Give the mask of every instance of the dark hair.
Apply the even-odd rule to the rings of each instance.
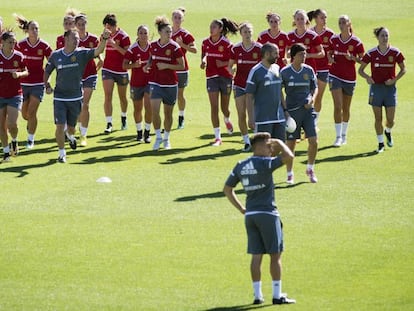
[[[324,12],[322,9],[318,9],[311,11],[307,12],[307,14],[309,21],[311,21],[317,17]]]
[[[301,43],[296,43],[292,45],[290,49],[290,54],[292,59],[293,59],[295,55],[299,52],[304,51],[306,51],[306,47]]]
[[[15,14],[13,14],[15,18],[17,24],[19,28],[23,30],[23,32],[27,33],[29,29],[30,25],[36,23],[36,22],[32,20],[28,21],[26,18],[21,15]]]
[[[157,16],[155,20],[155,26],[157,27],[158,31],[160,31],[165,27],[169,25],[170,25],[169,20],[164,16]]]
[[[212,22],[218,25],[222,28],[222,35],[225,36],[230,32],[230,33],[235,34],[238,32],[239,28],[237,23],[225,17],[224,18],[212,20],[214,21]]]
[[[5,28],[1,34],[1,40],[4,41],[8,39],[13,37],[14,38],[16,37],[15,34],[11,28]]]
[[[70,29],[64,32],[64,36],[65,38],[69,37],[72,33],[77,33],[77,30],[75,29]]]
[[[377,38],[378,38],[381,32],[381,31],[386,30],[386,28],[382,26],[380,27],[374,28],[373,32],[376,37]]]
[[[261,48],[261,58],[263,58],[264,57],[266,53],[271,52],[274,50],[278,51],[277,52],[278,55],[279,53],[279,49],[277,45],[269,42],[263,44]]]
[[[111,26],[115,26],[117,25],[117,21],[116,16],[115,14],[110,13],[106,15],[103,20],[103,25],[108,24]]]
[[[281,19],[281,18],[279,14],[275,13],[270,11],[270,13],[269,11],[266,15],[266,20],[269,22],[271,18],[271,17],[276,16],[280,23]]]
[[[255,134],[250,138],[250,142],[253,149],[257,143],[261,143],[266,141],[267,140],[271,138],[271,135],[267,132],[259,132]]]

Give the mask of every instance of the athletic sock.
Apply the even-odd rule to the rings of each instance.
[[[157,139],[162,139],[161,133],[161,129],[155,129],[155,134]]]
[[[150,131],[151,127],[151,123],[145,123],[145,130]]]
[[[314,164],[307,164],[307,170],[313,170],[314,168]]]
[[[379,143],[384,143],[384,138],[383,134],[379,134],[381,135],[377,135],[378,144]]]
[[[87,131],[88,129],[89,128],[85,127],[80,126],[79,129],[80,131],[80,135],[83,136],[87,136]]]
[[[345,136],[345,137],[347,136],[348,122],[342,122],[342,125],[341,136]]]
[[[140,123],[136,123],[136,127],[137,131],[141,131],[142,129],[142,122],[138,122]]]
[[[112,123],[112,116],[107,116],[106,119],[107,124],[108,123]]]
[[[182,116],[183,118],[184,114],[184,110],[179,110],[178,115],[178,116]]]
[[[254,294],[255,298],[259,299],[263,298],[262,289],[261,287],[262,283],[261,281],[257,281],[252,283],[253,285]]]
[[[243,140],[245,144],[249,144],[250,146],[250,142],[249,135],[247,134],[242,136],[243,138]]]
[[[273,294],[273,298],[280,299],[282,290],[282,284],[281,280],[273,280],[272,283]]]
[[[67,156],[66,155],[66,153],[65,149],[59,149],[59,157]]]
[[[214,131],[215,139],[221,139],[221,135],[220,128],[218,127],[213,129],[215,130]]]
[[[342,123],[335,123],[336,138],[337,137],[341,137],[342,129]]]
[[[28,134],[28,140],[33,142],[35,137],[35,135],[33,134]]]
[[[164,133],[164,140],[169,140],[170,132],[169,132],[165,130]]]

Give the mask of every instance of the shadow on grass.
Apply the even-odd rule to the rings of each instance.
[[[207,309],[199,310],[202,311],[235,311],[254,310],[264,308],[269,306],[263,305],[256,305],[249,304],[245,305],[230,306],[216,307]]]
[[[224,195],[223,191],[216,191],[218,192],[207,193],[195,195],[188,196],[176,198],[174,201],[177,202],[183,202],[194,201],[200,199],[207,199],[224,197]],[[242,189],[239,189],[235,190],[236,195],[237,194],[243,194],[244,192],[244,190]]]
[[[226,156],[232,156],[236,154],[240,154],[240,151],[235,149],[223,149],[225,150],[221,150],[217,153],[213,154],[206,154],[194,156],[184,157],[180,157],[169,159],[168,159],[164,162],[160,162],[160,164],[174,164],[184,162],[204,161],[207,160],[215,160],[218,158],[222,158]],[[210,147],[210,144],[206,144],[208,145],[199,146],[199,148],[206,147]],[[210,148],[214,148],[216,147],[212,147]],[[176,152],[179,153],[181,152]]]
[[[311,182],[306,182],[302,181],[292,184],[288,184],[285,182],[283,182],[275,183],[274,188],[277,189],[281,189],[279,190],[285,189],[289,189],[294,188],[300,186],[304,184],[307,184]]]
[[[357,154],[343,155],[338,155],[330,157],[328,157],[320,159],[316,159],[316,163],[331,162],[339,162],[351,160],[358,158],[365,158],[377,155],[377,153],[374,149],[374,151],[358,153]],[[306,164],[308,162],[306,161],[302,161],[302,163]]]
[[[9,163],[1,163],[0,166],[0,172],[17,173],[20,175],[16,176],[18,178],[24,177],[29,174],[28,170],[36,168],[40,168],[48,166],[56,163],[56,159],[49,159],[47,162],[43,163],[29,165],[19,166],[10,166],[8,165],[13,165],[13,162]]]

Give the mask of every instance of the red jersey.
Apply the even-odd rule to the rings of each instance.
[[[322,41],[318,34],[311,30],[306,30],[306,32],[301,35],[302,36],[297,35],[296,31],[293,31],[289,32],[288,37],[289,37],[291,46],[296,43],[301,43],[305,45],[306,49],[306,53],[315,53],[319,52],[317,48],[322,44]],[[306,58],[306,59],[305,63],[311,66],[314,69],[315,73],[317,69],[316,66],[316,59],[314,58]]]
[[[322,58],[314,59],[316,64],[316,70],[322,72],[328,72],[330,67],[330,65],[328,59],[328,55],[327,50],[328,52],[330,39],[334,34],[335,33],[333,31],[327,28],[322,31],[321,33],[317,33],[313,27],[313,29],[318,35],[321,39],[322,43],[322,46],[325,52],[325,54],[324,58]]]
[[[162,87],[176,86],[178,82],[176,71],[168,69],[162,70],[157,70],[157,63],[177,64],[177,59],[183,57],[183,53],[179,45],[175,41],[171,40],[163,46],[161,46],[158,40],[150,43],[151,65],[150,83],[158,85]]]
[[[184,29],[179,29],[179,30],[172,34],[172,40],[176,41],[176,38],[181,37],[184,44],[188,45],[194,42],[195,40],[191,33]],[[187,51],[186,49],[181,48],[181,49],[183,53],[185,64],[185,70],[181,71],[177,71],[177,73],[188,72],[189,67],[186,55]]]
[[[290,40],[288,36],[285,32],[281,31],[275,36],[271,36],[270,30],[266,30],[260,33],[257,41],[262,44],[269,43],[267,42],[272,43],[277,45],[279,49],[279,55],[276,63],[279,65],[280,69],[281,69],[286,66],[283,60],[285,58],[286,54],[286,50],[291,44],[290,45]]]
[[[253,42],[252,46],[248,50],[243,46],[242,41],[231,48],[231,54],[230,59],[234,60],[237,65],[236,74],[234,78],[234,85],[239,87],[245,89],[248,75],[252,67],[261,61],[261,49],[262,45],[257,42]]]
[[[351,83],[356,81],[356,76],[355,61],[347,59],[346,55],[350,54],[356,56],[364,53],[364,48],[362,43],[358,37],[352,36],[344,42],[339,35],[333,35],[330,40],[330,45],[329,49],[334,59],[334,62],[329,70],[329,74],[342,81]]]
[[[86,37],[82,39],[80,39],[79,43],[79,47],[82,47],[90,49],[96,48],[99,44],[99,40],[97,36],[89,33],[87,33]],[[86,79],[89,77],[98,75],[97,74],[97,69],[96,65],[95,60],[92,59],[87,63],[82,79]]]
[[[43,79],[44,69],[43,65],[45,57],[47,59],[51,55],[52,51],[51,47],[44,41],[40,39],[33,45],[30,42],[28,38],[27,38],[20,41],[16,46],[16,50],[20,51],[24,56],[26,66],[30,74],[27,77],[21,78],[21,84],[27,86],[42,85],[44,84]]]
[[[125,56],[120,53],[108,43],[106,43],[105,57],[103,67],[103,69],[107,70],[116,74],[123,74],[128,72],[122,68],[123,60]],[[130,44],[130,39],[128,35],[123,30],[119,29],[114,35],[111,35],[111,39],[113,39],[116,43],[116,44],[125,49],[129,47],[131,43]]]
[[[232,78],[232,74],[229,70],[227,66],[218,67],[216,61],[219,60],[225,62],[230,59],[230,54],[232,45],[229,40],[225,36],[221,36],[217,42],[212,42],[210,37],[203,40],[202,45],[202,58],[206,57],[207,64],[206,69],[206,75],[207,79],[222,76],[220,77]]]
[[[61,35],[57,37],[56,42],[56,50],[64,47],[64,35]]]
[[[393,79],[396,77],[395,70],[396,64],[402,63],[405,59],[402,53],[396,48],[390,46],[387,51],[383,53],[376,47],[370,50],[363,56],[362,61],[367,64],[371,63],[371,76],[376,84],[382,84],[389,79]]]
[[[0,49],[0,97],[5,98],[11,98],[22,94],[20,79],[13,78],[12,73],[18,71],[24,71],[26,67],[24,61],[24,56],[21,52],[14,50],[10,57],[6,57]]]
[[[141,59],[141,67],[137,68],[132,68],[131,72],[132,72],[130,84],[131,87],[143,87],[149,84],[149,80],[150,74],[143,71],[143,67],[147,64],[150,57],[150,47],[149,43],[143,50],[137,42],[135,42],[130,46],[128,50],[124,56],[124,60],[125,59],[133,63]]]

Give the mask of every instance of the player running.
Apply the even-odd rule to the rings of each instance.
[[[230,114],[229,105],[232,88],[232,74],[228,67],[228,62],[230,58],[231,48],[232,45],[226,36],[228,32],[234,34],[238,32],[238,25],[233,21],[226,18],[212,20],[210,24],[210,36],[202,41],[202,48],[201,63],[200,68],[206,70],[207,88],[211,110],[211,120],[214,130],[215,140],[211,146],[220,146],[222,143],[219,116],[219,104],[224,117],[224,122],[229,134],[233,134],[233,126],[230,120]]]
[[[369,103],[372,107],[375,119],[375,127],[378,143],[377,153],[383,152],[385,148],[384,143],[383,130],[386,137],[388,147],[392,147],[394,143],[391,134],[391,130],[394,125],[395,110],[397,103],[397,96],[396,83],[406,72],[403,54],[397,48],[390,45],[389,40],[389,30],[384,27],[379,27],[374,29],[374,34],[378,41],[378,46],[371,49],[365,54],[361,60],[361,65],[358,71],[361,76],[365,78],[370,86],[369,97]],[[383,124],[383,120],[382,107],[385,106],[386,126],[384,131]],[[369,63],[371,64],[371,76],[364,72]],[[395,74],[396,63],[399,67],[399,71],[397,75]]]
[[[356,83],[356,72],[355,65],[364,54],[364,47],[360,39],[353,35],[353,33],[351,21],[347,15],[341,15],[338,20],[340,33],[331,37],[328,57],[331,64],[329,71],[329,84],[334,104],[334,117],[336,137],[333,146],[338,147],[347,143],[347,133],[350,116],[350,107]]]
[[[29,72],[28,76],[20,80],[23,92],[23,104],[21,108],[21,111],[23,119],[27,120],[27,131],[28,133],[26,145],[26,149],[31,149],[34,147],[35,139],[35,133],[38,125],[37,112],[44,95],[44,84],[43,80],[44,68],[44,60],[51,56],[52,50],[48,43],[39,38],[39,24],[34,20],[29,21],[22,16],[16,14],[15,18],[18,25],[28,36],[24,39],[17,43],[15,48],[23,54],[25,59],[25,63]]]
[[[261,58],[261,44],[252,40],[253,26],[249,23],[243,23],[239,26],[239,30],[242,37],[242,41],[234,45],[231,49],[231,54],[228,66],[231,72],[236,64],[236,73],[234,77],[234,82],[233,87],[235,100],[238,116],[238,124],[244,143],[244,147],[241,151],[248,152],[251,148],[248,131],[247,118],[246,87],[246,82],[250,71],[253,66],[260,62]]]
[[[148,62],[150,58],[150,52],[149,31],[148,27],[144,25],[140,25],[137,30],[137,40],[129,48],[124,56],[123,65],[123,69],[131,69],[130,96],[133,101],[134,107],[134,117],[136,125],[137,135],[136,139],[139,142],[151,143],[150,132],[152,117],[152,111],[149,92],[150,92],[149,79],[150,73],[143,70],[144,67]],[[144,121],[145,121],[143,133],[142,119],[143,121],[142,112],[143,108],[145,109]]]
[[[185,69],[182,71],[177,71],[178,81],[178,110],[179,108],[178,117],[178,129],[184,128],[184,117],[186,105],[186,100],[184,96],[184,90],[188,84],[189,74],[189,70],[188,61],[186,55],[187,51],[191,53],[197,53],[197,50],[194,37],[191,33],[181,27],[184,20],[185,10],[184,8],[179,8],[172,12],[172,22],[173,20],[172,28],[173,32],[172,35],[172,39],[177,42],[180,46],[182,50],[184,58],[185,64]]]

